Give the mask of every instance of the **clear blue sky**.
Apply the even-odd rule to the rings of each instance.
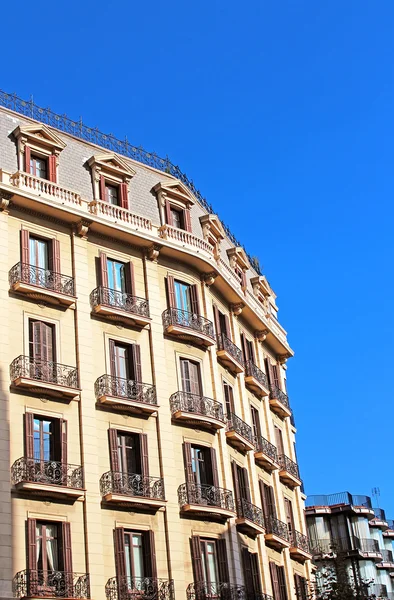
[[[86,122],[170,158],[190,176],[252,254],[258,255],[278,298],[281,318],[297,355],[289,363],[289,391],[298,427],[298,454],[307,493],[348,491],[370,494],[373,486],[381,488],[380,504],[394,518],[393,447],[393,269],[394,3],[390,0],[279,0],[172,2],[46,2],[21,2],[2,6],[2,40],[3,66],[0,88],[27,98],[32,94],[37,103]]]

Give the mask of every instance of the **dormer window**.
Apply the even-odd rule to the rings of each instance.
[[[30,168],[29,170],[30,174],[43,179],[47,179],[47,159],[33,155],[31,155],[30,160]]]
[[[94,200],[103,202],[129,210],[129,184],[131,179],[135,174],[135,172],[122,157],[120,157],[113,153],[107,153],[93,156],[88,163],[92,170],[93,190]]]
[[[246,272],[250,267],[250,265],[246,254],[242,247],[234,247],[227,250],[227,254],[230,262],[230,266],[239,280],[243,291],[246,292],[247,285]]]
[[[203,236],[206,241],[212,245],[213,249],[213,253],[216,260],[219,260],[220,256],[220,242],[224,239],[225,235],[223,227],[217,215],[211,214],[207,214],[200,217],[200,221],[202,228],[203,232]]]
[[[275,304],[275,300],[276,296],[269,284],[265,276],[260,276],[251,278],[251,284],[253,289],[253,293],[256,298],[261,304],[265,311],[267,317],[271,316],[277,319],[277,308]]]
[[[170,225],[179,229],[185,229],[184,223],[185,219],[184,218],[183,211],[180,209],[176,207],[170,205],[169,208],[170,212],[168,221],[170,222],[166,223]]]
[[[161,219],[163,229],[168,226],[191,232],[192,228],[190,210],[194,203],[194,199],[188,188],[178,181],[174,182],[159,182],[153,189],[157,196],[158,200]]]
[[[13,132],[18,144],[18,158],[19,170],[41,179],[46,179],[55,183],[58,181],[58,159],[59,155],[66,145],[60,137],[43,124],[33,124],[35,125],[21,126],[17,127]]]

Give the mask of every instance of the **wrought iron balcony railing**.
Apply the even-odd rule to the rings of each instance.
[[[337,494],[307,496],[306,502],[306,506],[310,507],[313,506],[335,506],[341,504],[351,505],[356,506],[372,509],[371,498],[367,496],[361,495],[353,495],[348,492],[335,493]]]
[[[243,354],[241,350],[222,332],[216,336],[217,340],[217,346],[218,350],[222,350],[227,351],[230,356],[237,361],[240,365],[244,367],[244,363]]]
[[[291,546],[307,553],[310,553],[310,549],[309,538],[305,535],[295,530],[291,532],[290,533],[290,538]]]
[[[382,555],[382,562],[386,562],[393,563],[393,552],[390,550],[381,550],[380,552]]]
[[[270,517],[265,518],[265,523],[266,533],[272,534],[276,535],[280,537],[284,540],[290,542],[289,531],[287,524],[274,517],[270,516]]]
[[[59,385],[77,389],[78,387],[78,370],[74,367],[69,366],[49,361],[45,362],[31,358],[27,356],[20,355],[11,362],[10,369],[10,375],[12,382],[19,378],[26,378],[51,384]]]
[[[208,583],[201,581],[203,582],[193,583],[189,584],[186,591],[187,600],[248,600],[245,586],[220,582],[212,583]]]
[[[154,477],[148,477],[138,474],[110,471],[103,474],[100,479],[100,491],[103,496],[111,493],[115,494],[152,499],[153,500],[165,500],[164,481],[162,478]]]
[[[194,483],[184,483],[178,487],[178,496],[180,507],[190,504],[205,506],[210,506],[223,509],[229,511],[235,511],[234,504],[233,495],[230,490],[210,485],[202,485]]]
[[[91,308],[102,305],[144,317],[149,318],[150,314],[149,309],[149,304],[148,300],[123,292],[100,286],[92,291],[90,295]]]
[[[110,396],[147,404],[157,405],[156,387],[154,385],[142,383],[109,375],[102,375],[95,381],[95,393],[96,399],[105,396]]]
[[[298,479],[301,480],[299,473],[299,469],[297,464],[288,457],[283,454],[278,456],[278,461],[281,469],[285,470],[285,471],[293,476]]]
[[[129,600],[134,598],[135,600],[143,598],[145,600],[174,600],[174,584],[173,580],[159,579],[149,577],[139,578],[123,576],[125,577],[113,577],[108,580],[105,587],[106,600]]]
[[[254,436],[255,452],[261,452],[270,458],[274,462],[278,463],[278,457],[277,448],[271,443],[262,436]]]
[[[18,283],[23,283],[43,288],[55,292],[70,296],[74,296],[75,294],[73,278],[47,269],[40,268],[30,264],[19,262],[10,269],[9,274],[9,283],[11,288]]]
[[[262,528],[265,528],[264,517],[262,509],[256,506],[247,500],[243,498],[237,501],[237,516],[247,519]]]
[[[286,394],[275,385],[271,385],[269,386],[270,390],[270,398],[272,399],[276,399],[280,402],[290,410],[289,398],[288,398],[287,394]]]
[[[214,332],[213,323],[201,315],[176,308],[169,308],[164,311],[162,315],[163,325],[166,330],[170,325],[177,326],[195,331],[214,339]]]
[[[189,413],[213,418],[224,422],[224,417],[222,404],[210,398],[189,393],[188,392],[178,391],[171,395],[170,402],[171,413],[173,416],[176,412],[181,411]]]
[[[67,464],[58,461],[48,460],[48,461],[32,458],[21,457],[12,464],[11,469],[12,484],[16,485],[23,482],[36,483],[40,483],[46,485],[55,485],[70,488],[83,489],[83,468],[79,466]]]
[[[266,374],[262,371],[250,360],[249,360],[245,362],[245,375],[250,377],[254,377],[260,384],[267,388],[269,387],[268,380]]]
[[[63,598],[86,599],[90,599],[90,583],[89,574],[82,574],[69,572],[57,571],[27,570],[29,569],[18,572],[13,579],[13,593],[16,598],[35,597],[50,597]]]
[[[234,431],[240,435],[252,444],[253,444],[253,432],[251,426],[246,423],[236,415],[233,413],[229,413],[227,416],[227,431]]]

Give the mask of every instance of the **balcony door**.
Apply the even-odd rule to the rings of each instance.
[[[239,516],[248,516],[248,511],[247,504],[251,502],[251,498],[250,491],[248,474],[247,469],[242,467],[233,461],[232,461],[231,465],[232,471],[235,496],[237,503],[237,509]]]
[[[283,434],[281,429],[275,425],[274,428],[275,438],[278,452],[278,456],[285,455],[284,449]]]
[[[134,280],[134,267],[132,262],[125,263],[108,257],[104,252],[100,252],[100,254],[97,265],[98,271],[98,282],[101,287],[101,294],[100,301],[105,304],[123,310],[127,310],[132,308],[132,300],[129,296],[135,297]]]
[[[52,383],[57,383],[56,359],[55,344],[55,325],[33,319],[29,319],[29,347],[30,369],[30,376],[34,379],[45,381]]]
[[[30,265],[38,269],[47,270],[49,269],[49,249],[50,241],[30,236],[29,239],[29,257]],[[36,276],[38,275],[36,272]]]
[[[110,370],[110,374],[112,378],[111,385],[111,394],[114,396],[132,399],[139,395],[141,386],[139,385],[142,381],[141,362],[141,357],[140,346],[136,344],[129,344],[113,340],[109,340]]]
[[[248,599],[252,599],[261,597],[262,591],[258,558],[258,554],[250,552],[247,548],[242,548],[242,559],[244,579],[247,597]]]
[[[260,419],[258,409],[257,409],[253,406],[251,406],[251,412],[252,428],[253,432],[254,440],[259,442],[260,444],[261,430]]]
[[[119,471],[125,474],[141,474],[141,459],[139,435],[137,434],[129,434],[117,431],[117,447],[118,457]]]
[[[199,536],[192,536],[191,541],[191,551],[195,591],[195,598],[216,598],[221,597],[222,586],[224,590],[230,596],[228,588],[229,580],[228,564],[226,546],[226,542],[224,538],[216,539],[202,538]]]
[[[234,403],[233,390],[232,386],[225,381],[223,383],[224,399],[225,397],[226,414],[228,419],[231,419],[232,414],[236,413],[235,412],[234,407]]]
[[[147,435],[134,433],[112,429],[108,430],[109,438],[110,460],[111,465],[113,492],[118,493],[136,496],[149,496],[149,473],[148,444]]]
[[[181,380],[182,388],[187,406],[186,409],[189,412],[203,413],[204,411],[201,405],[202,392],[202,388],[200,366],[198,362],[180,358],[181,376]]]
[[[272,524],[277,518],[274,490],[273,487],[266,484],[261,480],[259,482],[260,488],[260,492],[262,503],[264,517],[268,532],[272,532]]]
[[[115,561],[118,592],[118,598],[133,597],[140,599],[142,594],[150,592],[156,587],[157,573],[155,554],[155,548],[154,535],[153,531],[140,531],[128,530],[121,527],[115,529],[114,535],[115,549]]]
[[[185,442],[183,445],[185,469],[187,492],[189,503],[205,504],[220,505],[220,499],[215,490],[219,486],[216,453],[214,448],[195,445]]]
[[[203,573],[204,581],[206,582],[208,590],[214,595],[218,593],[218,585],[219,581],[218,568],[218,561],[217,557],[216,544],[214,540],[201,540],[201,556]]]
[[[286,518],[286,522],[288,527],[290,539],[292,542],[292,534],[293,534],[295,530],[294,519],[293,509],[291,500],[285,497],[284,500]]]
[[[177,309],[191,313],[192,311],[191,286],[188,284],[183,283],[179,281],[174,281],[175,300]]]
[[[109,288],[121,294],[126,292],[126,277],[125,272],[126,266],[124,263],[108,258],[107,259],[108,285]]]
[[[61,563],[61,555],[59,545],[58,525],[55,523],[45,523],[37,522],[36,529],[37,559],[37,569],[43,572],[44,578],[48,576],[48,573],[64,569],[59,567]]]

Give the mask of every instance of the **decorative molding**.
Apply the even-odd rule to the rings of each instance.
[[[26,206],[16,205],[13,201],[12,206],[13,211],[31,215],[41,220],[45,220],[52,223],[62,226],[70,230],[70,223],[61,219],[44,214],[41,212],[25,207]]]
[[[263,330],[257,330],[254,332],[254,336],[257,340],[261,342],[265,341],[266,338],[269,332],[268,328]]]
[[[146,255],[148,259],[154,262],[157,262],[159,256],[160,250],[161,250],[163,246],[159,244],[153,244],[148,248],[146,250]]]
[[[88,231],[89,233],[89,228],[92,223],[93,222],[85,219],[81,219],[76,225],[76,229],[77,235],[81,237],[83,239],[87,239]]]
[[[201,279],[205,284],[205,285],[209,287],[213,284],[215,280],[218,275],[216,272],[212,271],[213,272],[206,273],[202,273],[201,275]]]
[[[278,362],[282,365],[284,365],[289,357],[290,358],[291,358],[291,354],[290,353],[286,353],[284,354],[280,354],[277,356],[278,360]]]
[[[238,264],[240,268],[244,271],[248,270],[250,267],[249,261],[245,251],[241,246],[237,246],[239,247],[234,247],[227,250],[227,254],[229,259],[231,269],[235,269],[235,265]]]
[[[8,215],[10,202],[13,196],[13,193],[7,192],[3,190],[0,190],[0,212],[3,212]]]
[[[239,316],[242,312],[243,309],[245,305],[245,304],[241,302],[239,303],[230,304],[230,309],[234,315],[235,316]]]

